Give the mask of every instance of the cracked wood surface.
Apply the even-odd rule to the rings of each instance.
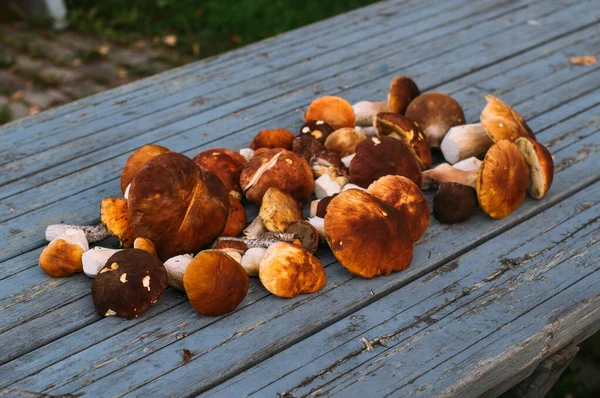
[[[202,62],[124,87],[1,128],[0,196],[0,387],[51,394],[85,393],[91,396],[139,395],[241,395],[255,392],[258,396],[319,394],[362,395],[374,391],[403,395],[463,394],[472,391],[496,395],[502,382],[518,383],[542,358],[597,329],[598,272],[592,272],[596,253],[600,134],[599,66],[579,67],[568,64],[569,56],[596,52],[600,47],[596,2],[482,1],[417,2],[409,0],[385,2]],[[463,225],[444,226],[434,221],[415,249],[415,257],[408,271],[370,280],[357,279],[344,270],[325,248],[317,253],[327,267],[328,285],[319,293],[286,300],[273,297],[254,280],[244,301],[235,312],[215,319],[196,315],[181,292],[170,289],[144,316],[134,320],[98,317],[89,298],[90,281],[83,275],[58,279],[47,278],[36,266],[46,224],[57,222],[96,222],[100,198],[119,195],[118,174],[130,151],[147,142],[156,142],[191,156],[209,147],[224,146],[235,148],[245,147],[259,128],[278,126],[294,129],[300,124],[300,109],[321,93],[339,94],[353,101],[384,97],[392,75],[410,74],[424,90],[451,93],[464,107],[467,121],[476,121],[490,91],[517,108],[555,157],[557,172],[551,194],[540,202],[528,198],[515,214],[497,222],[480,213]],[[560,338],[547,340],[548,318],[557,314],[574,322],[552,323],[551,332]],[[537,279],[522,277],[528,271],[540,273]],[[382,53],[381,40],[389,42]],[[249,220],[257,212],[249,208]]]

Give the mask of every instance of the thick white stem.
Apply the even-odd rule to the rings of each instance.
[[[47,241],[51,241],[60,236],[64,235],[65,232],[70,229],[79,230],[83,232],[85,237],[89,243],[93,243],[101,241],[111,236],[107,229],[103,224],[99,224],[94,226],[83,226],[73,225],[59,224],[55,224],[47,227],[45,233],[45,237]]]
[[[193,260],[193,256],[189,254],[183,254],[171,258],[165,261],[164,265],[167,272],[168,278],[168,284],[173,287],[180,290],[184,291],[183,278],[188,265]]]
[[[111,256],[121,249],[114,249],[99,247],[95,247],[83,253],[82,257],[83,271],[88,277],[95,278],[100,270],[106,265],[106,263]]]
[[[422,182],[421,189],[425,190],[429,189],[435,185],[447,182],[453,182],[468,186],[475,188],[477,177],[477,170],[468,171],[460,170],[452,166],[447,163],[443,163],[430,170],[426,170],[422,175]]]
[[[387,101],[372,102],[368,101],[361,101],[353,105],[353,109],[355,114],[356,122],[356,126],[372,126],[373,115],[374,117],[379,113],[385,112],[389,112],[390,110],[389,106]]]
[[[318,217],[312,217],[308,219],[308,222],[318,231],[320,240],[324,241],[326,240],[326,236],[324,226],[324,218]]]
[[[480,169],[482,161],[475,157],[471,157],[460,161],[453,165],[454,168],[465,171],[477,171]]]
[[[260,263],[266,252],[266,249],[262,248],[250,248],[243,255],[241,260],[241,264],[249,276],[258,276],[259,267]]]
[[[440,147],[444,157],[449,164],[454,164],[464,159],[484,154],[491,146],[493,142],[481,124],[471,124],[452,127],[445,136]]]

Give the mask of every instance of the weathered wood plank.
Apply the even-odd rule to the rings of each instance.
[[[598,198],[599,183],[589,188],[491,240],[434,272],[404,287],[239,375],[208,392],[206,396],[227,396],[234,391],[254,392],[261,396],[272,396],[276,393],[304,396],[314,392],[328,393],[328,385],[341,384],[335,380],[364,382],[352,370],[365,363],[375,367],[395,354],[400,358],[393,369],[381,370],[379,379],[388,378],[390,384],[415,377],[434,366],[415,363],[434,361],[446,350],[463,343],[464,339],[451,333],[450,326],[460,334],[484,335],[485,330],[480,323],[504,311],[492,311],[483,305],[501,301],[503,296],[509,304],[507,309],[516,304],[536,306],[532,291],[552,293],[552,289],[547,286],[535,290],[529,283],[542,279],[553,268],[568,279],[577,268],[564,266],[565,259],[580,257],[590,242],[598,242],[598,220],[600,213],[600,201],[589,202],[590,197]],[[474,308],[483,309],[483,319],[456,320],[469,312],[478,317]],[[508,286],[524,290],[530,297],[517,299]],[[374,379],[370,395],[382,396],[387,392],[377,390]],[[365,337],[373,345],[373,351],[367,351],[360,337]],[[434,395],[429,388],[424,395]],[[354,391],[345,393],[354,396]]]

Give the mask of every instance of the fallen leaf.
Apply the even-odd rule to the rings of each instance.
[[[10,99],[13,101],[17,101],[22,99],[23,98],[23,94],[22,91],[19,90],[14,92],[10,95]]]
[[[184,348],[183,351],[183,362],[184,364],[188,363],[191,359],[193,355],[189,349]]]
[[[192,50],[194,56],[199,56],[200,54],[200,44],[198,43],[193,43]]]
[[[235,44],[237,44],[241,43],[242,39],[239,35],[233,35],[230,37],[230,41]]]
[[[120,69],[118,73],[119,78],[123,79],[127,78],[128,74],[127,70],[124,69]]]
[[[110,49],[110,46],[105,44],[106,45],[99,46],[97,49],[98,53],[103,56],[105,56],[109,53]]]
[[[73,67],[77,67],[81,66],[82,62],[82,60],[78,58],[77,58],[72,61],[72,65]]]
[[[597,60],[595,56],[591,55],[587,55],[589,56],[579,56],[570,58],[570,63],[576,65],[589,66],[597,64]]]
[[[41,112],[41,108],[38,106],[33,105],[29,107],[28,112],[29,115],[33,115],[37,114]]]
[[[175,35],[168,35],[163,37],[163,43],[168,46],[172,47],[176,45],[177,43],[177,36]]]

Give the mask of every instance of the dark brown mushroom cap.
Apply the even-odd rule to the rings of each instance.
[[[525,197],[529,179],[527,164],[516,145],[508,140],[502,140],[491,146],[483,161],[478,175],[476,188],[480,205],[486,214],[495,219],[504,218],[516,210]]]
[[[231,249],[239,251],[244,252],[248,250],[248,246],[243,240],[239,239],[230,239],[219,237],[215,242],[214,249],[217,250]]]
[[[472,217],[478,206],[476,189],[468,186],[457,183],[449,182],[440,184],[438,190],[433,199],[433,214],[436,219],[442,223],[447,224],[461,223]]]
[[[404,217],[393,207],[383,202],[367,192],[356,189],[350,189],[341,193],[330,202],[324,222],[326,235],[330,246],[335,256],[346,269],[355,274],[368,279],[382,274],[387,275],[395,271],[399,271],[407,268],[412,260],[413,242]]]
[[[363,141],[357,146],[355,155],[350,164],[350,179],[352,183],[364,188],[367,188],[371,183],[384,176],[389,175],[399,175],[407,177],[420,187],[422,177],[420,165],[413,153],[406,144],[397,139],[389,137],[372,137]]]
[[[128,200],[131,229],[134,237],[141,236],[151,240],[156,246],[159,258],[165,260],[180,254],[194,253],[209,244],[222,233],[227,221],[229,208],[229,194],[218,177],[195,164],[190,158],[178,153],[170,152],[156,157],[147,162],[133,179]]]
[[[418,241],[424,234],[429,225],[430,217],[430,210],[425,196],[419,186],[406,177],[394,175],[389,175],[381,178],[372,183],[368,188],[367,192],[393,207],[402,213],[405,218],[408,228],[414,242]]]
[[[530,179],[528,191],[533,198],[539,199],[543,198],[551,186],[553,181],[554,167],[552,156],[546,147],[540,143],[530,138],[524,137],[516,139],[515,143],[526,161],[529,171]]]
[[[441,141],[450,128],[454,126],[465,124],[465,116],[462,108],[458,102],[448,95],[440,93],[433,92],[420,95],[410,103],[405,113],[405,116],[415,122],[423,131],[427,137],[431,147],[439,147]]]
[[[278,148],[274,149],[263,150],[255,152],[254,156],[244,169],[240,177],[240,184],[245,193],[246,198],[259,206],[262,204],[262,199],[265,193],[269,188],[274,187],[292,196],[298,203],[303,204],[307,203],[312,195],[314,182],[313,178],[312,171],[306,160],[292,152]]]
[[[308,134],[302,134],[294,139],[292,146],[292,151],[302,157],[308,162],[310,163],[312,159],[318,155],[324,148],[323,144],[319,141],[315,139],[312,135]]]
[[[295,137],[293,133],[286,129],[281,128],[279,129],[270,129],[262,130],[255,136],[250,145],[250,148],[254,150],[261,148],[283,148],[288,150],[292,149],[292,143]]]
[[[217,250],[205,250],[196,255],[186,269],[183,280],[185,291],[194,309],[202,315],[215,316],[231,312],[242,302],[248,291],[249,281],[247,273],[240,264],[224,252]]]
[[[321,120],[307,120],[300,129],[298,136],[300,137],[305,135],[309,135],[318,141],[323,144],[327,138],[334,130],[330,125],[325,122]]]
[[[327,213],[327,208],[332,199],[338,195],[337,193],[330,196],[328,196],[320,200],[317,205],[316,216],[320,218],[324,218]]]
[[[134,152],[127,160],[122,171],[120,181],[120,186],[122,193],[125,193],[127,186],[130,184],[138,170],[149,160],[154,157],[171,151],[169,149],[159,145],[153,144],[143,146]]]
[[[221,181],[228,193],[233,190],[240,192],[239,178],[242,170],[248,161],[240,154],[234,151],[224,148],[215,148],[198,153],[193,160],[197,165],[215,174]]]
[[[107,198],[102,200],[100,209],[101,221],[105,226],[112,236],[117,237],[125,248],[132,247],[134,239],[132,238],[132,234],[130,226],[129,215],[128,200],[124,198]]]
[[[298,238],[303,246],[309,253],[313,253],[317,250],[319,242],[319,234],[317,229],[311,224],[307,221],[303,220],[299,220],[289,224],[285,232],[295,234]]]
[[[310,104],[306,112],[304,120],[306,121],[315,120],[321,120],[328,124],[335,130],[345,127],[355,127],[355,115],[351,104],[343,98],[335,96],[325,96],[316,99]]]
[[[535,137],[530,128],[521,116],[515,110],[499,99],[491,95],[486,95],[487,104],[481,113],[480,120],[483,127],[494,142],[502,140],[508,140],[512,142],[521,137],[527,137],[535,140]]]
[[[241,234],[246,226],[247,221],[247,217],[245,209],[241,201],[237,198],[231,195],[229,197],[229,211],[227,220],[225,228],[221,234],[221,236],[231,237],[235,237]]]
[[[420,95],[421,92],[416,84],[411,78],[404,76],[398,76],[393,78],[390,84],[390,89],[388,93],[388,103],[391,112],[402,114],[404,114],[410,102]]]
[[[416,157],[420,161],[422,170],[428,170],[432,165],[431,150],[428,143],[427,138],[419,126],[414,122],[406,117],[396,113],[379,113],[375,119],[375,127],[378,135],[383,136],[392,136],[396,139],[396,135],[412,148]]]
[[[166,289],[168,285],[168,278],[166,269],[157,257],[141,249],[124,249],[111,256],[104,267],[100,270],[92,285],[92,296],[95,307],[98,313],[103,316],[115,315],[128,318],[134,318],[144,313],[146,309],[157,301]]]

